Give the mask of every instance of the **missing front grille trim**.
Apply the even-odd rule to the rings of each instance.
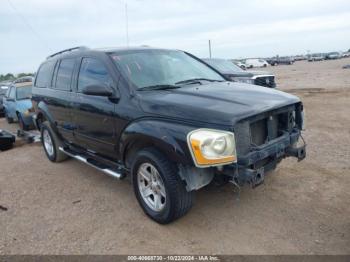
[[[253,123],[252,122],[250,126],[251,138],[251,143],[256,146],[259,146],[267,142],[268,131],[267,128],[267,123],[266,118],[264,118]]]

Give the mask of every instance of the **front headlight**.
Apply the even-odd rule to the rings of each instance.
[[[254,79],[248,78],[235,78],[231,79],[237,82],[240,82],[250,84],[254,84]]]
[[[197,167],[205,167],[221,165],[229,164],[237,161],[236,152],[234,133],[224,131],[208,129],[198,129],[189,133],[187,137],[187,141],[194,161]]]

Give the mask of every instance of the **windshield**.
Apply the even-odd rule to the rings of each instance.
[[[32,86],[29,86],[25,87],[18,87],[16,90],[16,96],[17,100],[28,99],[32,98],[31,97],[32,91]]]
[[[221,75],[220,75],[204,64],[181,51],[169,50],[134,50],[120,53],[113,53],[111,56],[116,65],[121,70],[123,75],[127,77],[129,81],[135,85],[137,89],[141,89],[154,86],[174,86],[184,81],[194,79],[206,79],[214,81],[224,81]]]
[[[239,71],[243,71],[240,67],[236,65],[232,62],[224,59],[205,59],[204,61],[216,69],[220,72],[224,72]]]

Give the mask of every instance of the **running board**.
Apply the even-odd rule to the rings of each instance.
[[[110,176],[115,178],[120,179],[124,177],[125,176],[118,171],[112,169],[108,167],[104,164],[100,163],[94,159],[90,157],[91,158],[88,158],[83,155],[77,153],[71,150],[63,148],[64,147],[59,147],[59,150],[66,154],[67,155],[80,161]]]

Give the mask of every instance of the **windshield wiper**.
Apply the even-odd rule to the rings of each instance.
[[[217,82],[223,82],[223,80],[208,79],[206,78],[192,78],[194,79],[189,79],[177,82],[174,84],[192,84],[197,83],[201,84],[200,80],[201,81]]]
[[[156,85],[146,86],[139,89],[140,91],[155,90],[159,90],[176,89],[181,87],[179,86],[167,84],[159,84],[161,85]]]

